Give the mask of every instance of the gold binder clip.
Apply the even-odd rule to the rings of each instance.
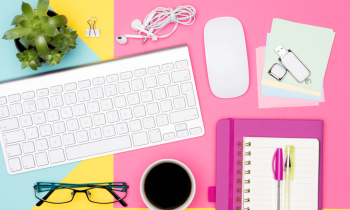
[[[251,156],[251,151],[247,151],[249,152],[238,152],[238,155]]]
[[[86,29],[86,37],[100,37],[100,29],[96,29],[96,23],[98,20],[98,18],[94,16],[93,17],[89,17],[91,18],[87,21],[88,25],[89,23],[90,29]]]
[[[243,197],[238,197],[237,200],[239,202],[250,202],[250,198],[244,199],[241,198]]]
[[[238,145],[241,146],[251,146],[251,142],[246,143],[242,142],[238,142]]]
[[[244,165],[242,164],[247,165],[251,165],[251,161],[238,161],[239,166],[240,165]]]

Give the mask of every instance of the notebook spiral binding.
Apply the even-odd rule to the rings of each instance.
[[[241,197],[237,197],[237,201],[240,202],[250,202],[250,198],[245,198],[245,199]],[[238,184],[239,183],[246,184],[250,184],[250,179],[245,180],[241,179],[237,179]],[[245,189],[239,188],[238,187],[237,192],[242,193],[250,193],[250,189]],[[238,145],[240,146],[249,147],[251,146],[251,142],[243,143],[245,142],[239,142]],[[251,156],[251,151],[245,152],[241,151],[243,152],[238,152],[238,155],[247,156]],[[251,161],[238,161],[238,164],[241,165],[251,165]],[[251,171],[249,170],[243,171],[245,170],[238,170],[237,173],[240,174],[251,174]],[[247,208],[241,207],[237,207],[236,210],[250,210],[250,208],[248,206]]]

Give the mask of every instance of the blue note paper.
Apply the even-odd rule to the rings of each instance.
[[[262,95],[267,96],[281,97],[288,98],[302,99],[309,100],[322,101],[322,92],[320,96],[316,96],[302,93],[292,91],[268,86],[262,85],[261,92]],[[266,50],[267,48],[270,34],[268,32],[266,42]]]

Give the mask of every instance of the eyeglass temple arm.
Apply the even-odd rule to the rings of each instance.
[[[42,205],[44,201],[42,200],[46,200],[54,191],[55,190],[51,190],[42,198],[43,199],[38,201],[40,202],[37,202],[36,206],[41,206]]]
[[[119,202],[123,207],[127,207],[127,203],[122,199],[112,190],[108,187],[104,186],[101,186],[110,192],[115,198],[115,199],[119,201]],[[97,186],[95,185],[87,185],[93,187],[93,186]]]

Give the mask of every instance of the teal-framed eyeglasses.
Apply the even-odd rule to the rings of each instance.
[[[130,187],[124,182],[116,182],[94,183],[77,184],[67,183],[58,183],[42,182],[38,182],[34,184],[34,189],[35,197],[40,200],[35,206],[41,206],[45,202],[55,204],[62,204],[71,202],[73,200],[76,193],[86,193],[87,199],[91,202],[101,204],[108,204],[118,202],[120,202],[125,208],[127,205],[123,199],[127,196],[127,189]]]

